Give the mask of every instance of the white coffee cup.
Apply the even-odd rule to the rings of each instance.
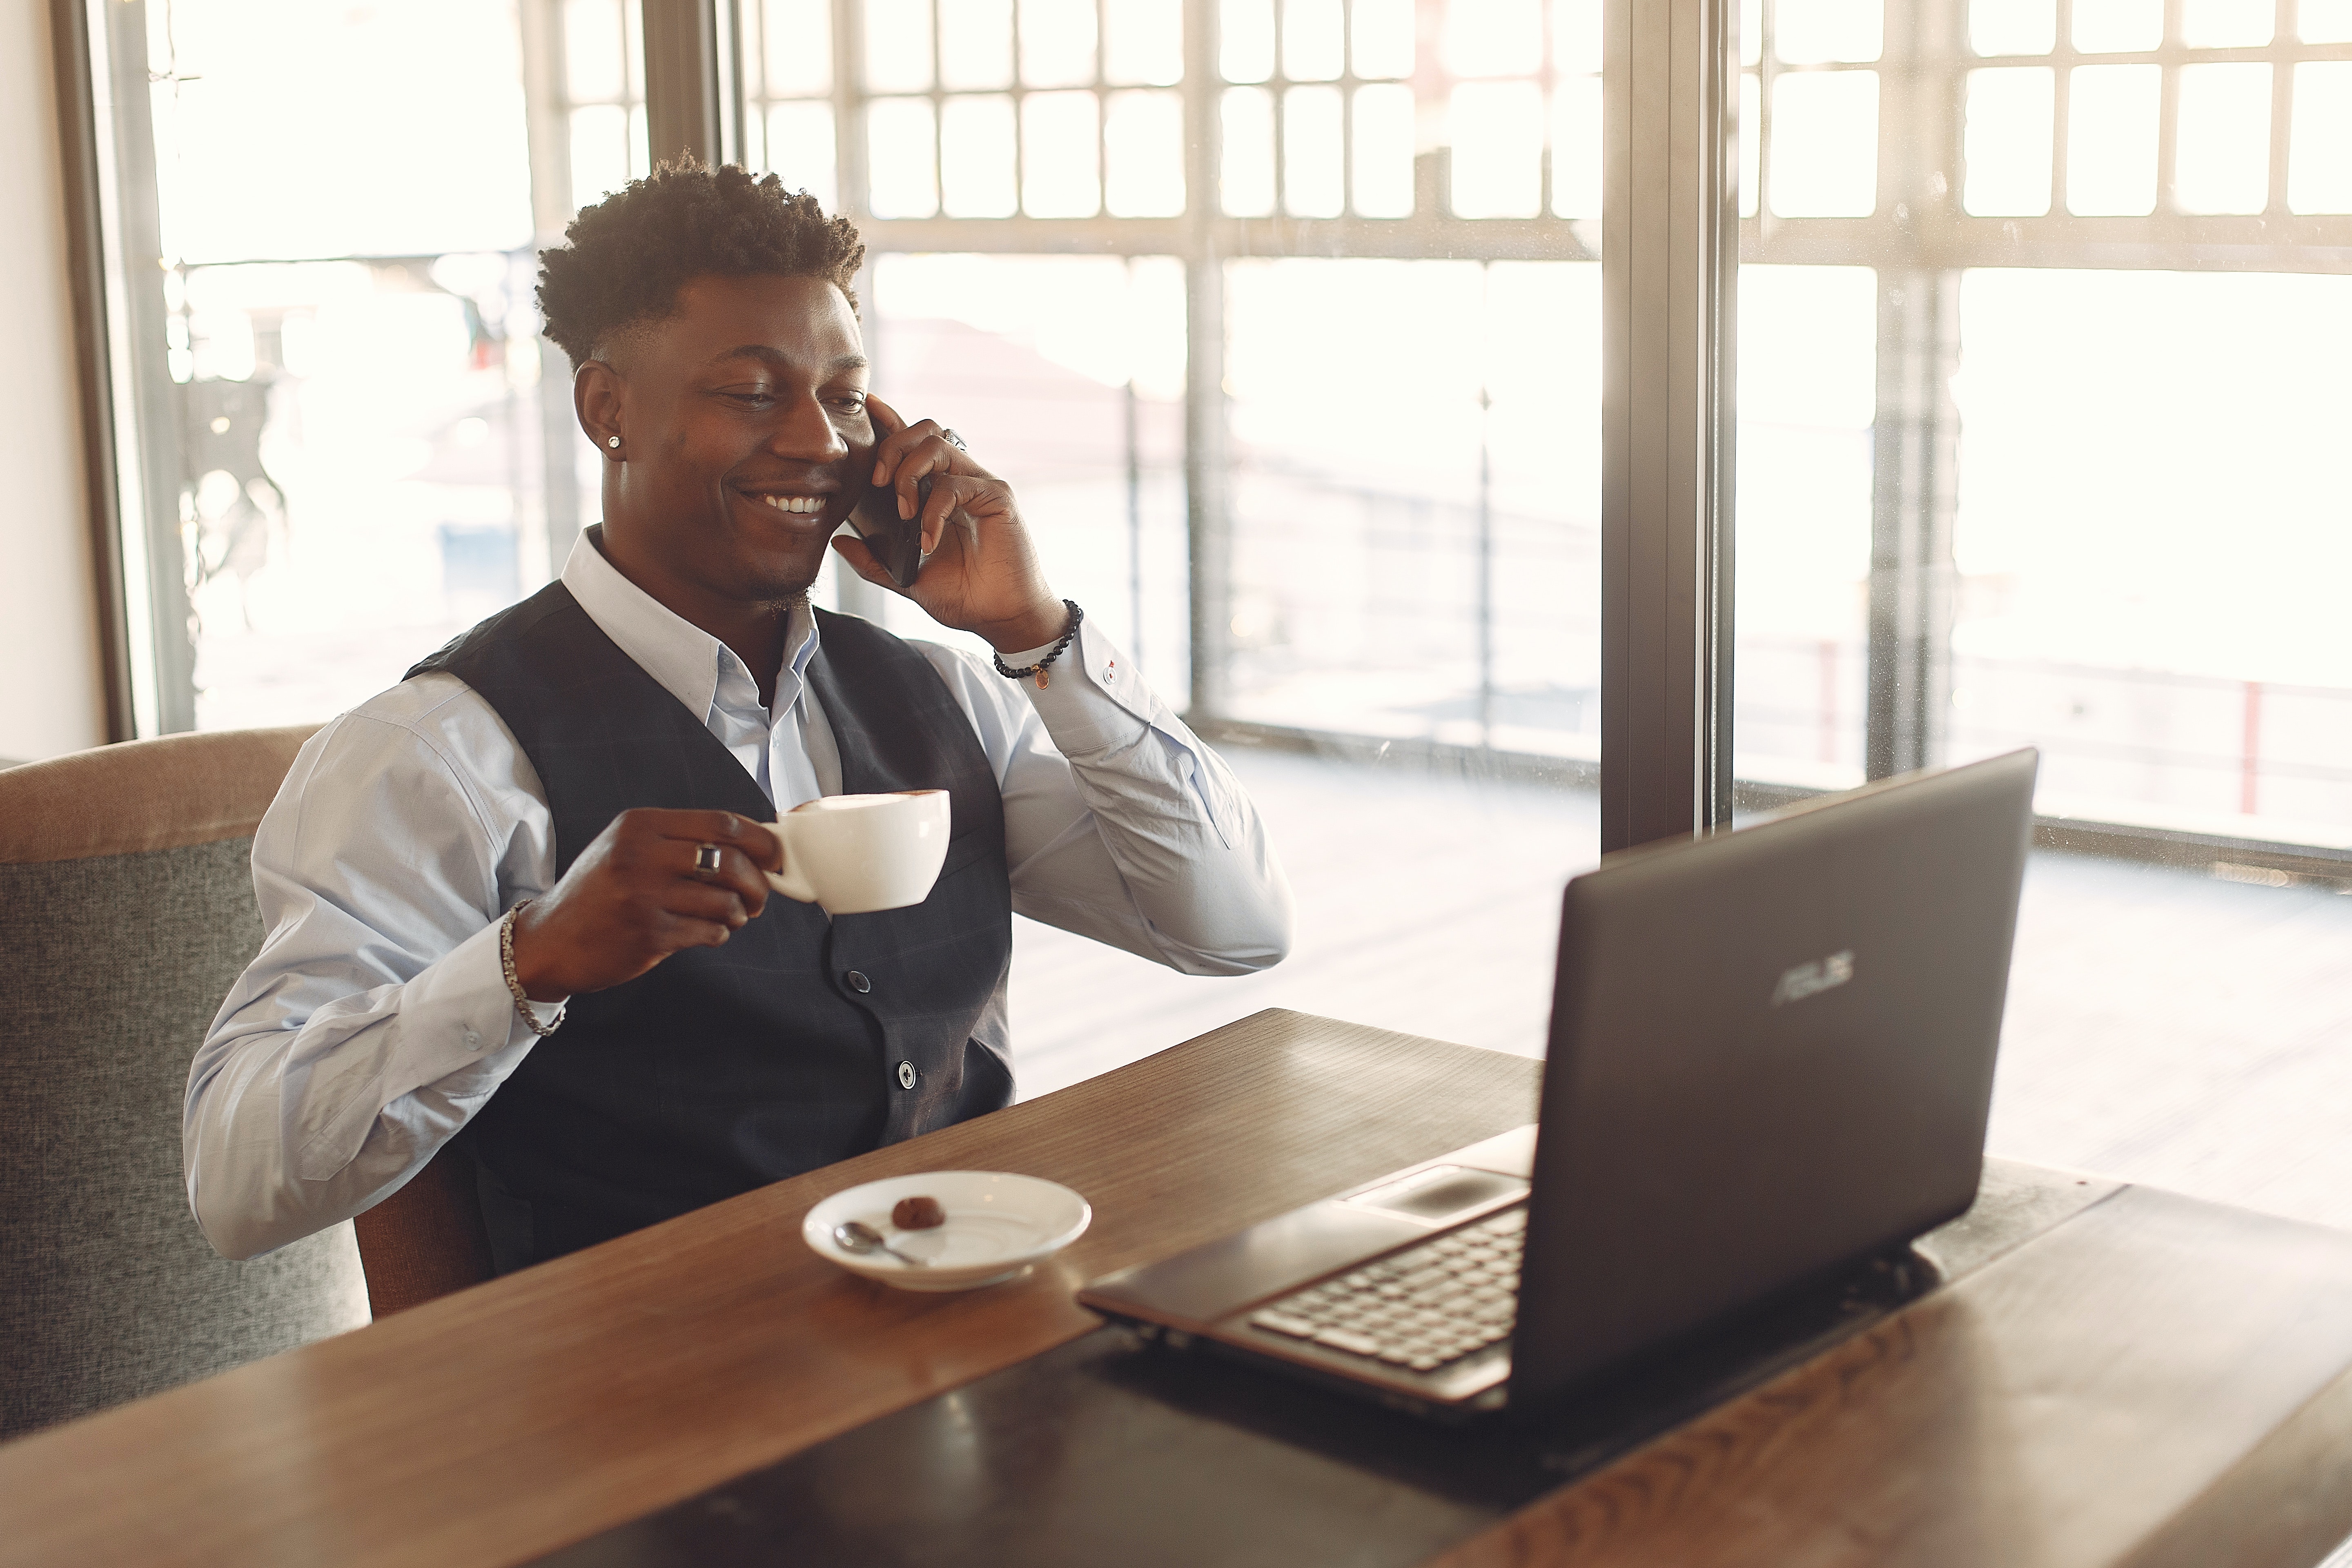
[[[877,911],[916,905],[927,899],[941,870],[950,833],[950,795],[944,790],[824,796],[804,803],[767,826],[782,845],[783,865],[766,878],[776,891],[799,901],[817,903],[830,915]]]

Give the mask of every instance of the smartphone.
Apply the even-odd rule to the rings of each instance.
[[[918,506],[915,519],[898,518],[895,486],[871,486],[850,513],[850,521],[861,539],[902,590],[912,586],[922,563],[920,538],[922,511],[933,489],[934,475],[925,474],[917,482]]]

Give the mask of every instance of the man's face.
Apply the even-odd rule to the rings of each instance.
[[[840,289],[814,277],[705,276],[681,289],[674,313],[628,332],[613,349],[609,369],[583,365],[576,394],[583,422],[603,448],[607,432],[622,435],[621,461],[606,466],[604,541],[608,556],[639,585],[693,619],[689,605],[772,604],[804,593],[824,560],[827,542],[868,486],[875,435],[865,406],[866,366],[856,321]]]

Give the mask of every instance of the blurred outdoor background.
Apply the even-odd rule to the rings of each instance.
[[[1046,1088],[1274,1001],[1520,1051],[1540,1051],[1559,885],[1596,855],[1599,744],[1601,43],[1595,0],[745,0],[728,14],[748,158],[859,219],[873,252],[860,288],[877,394],[956,427],[1017,489],[1053,575],[1259,788],[1312,912],[1293,965],[1227,991],[1150,974],[1024,924],[1019,1017]],[[2083,932],[2137,906],[2170,911],[2140,956],[2161,976],[2281,921],[2267,959],[2342,977],[2352,882],[2310,872],[2352,849],[2352,0],[1750,0],[1741,24],[1735,770],[1758,801],[2037,743],[2046,815],[2200,845],[2191,873],[2039,858],[2028,923]],[[597,508],[598,462],[572,421],[568,365],[537,333],[533,258],[575,211],[649,168],[635,7],[617,0],[150,0],[145,15],[179,474],[177,541],[186,604],[159,573],[146,713],[165,729],[313,721],[362,700],[469,623],[546,582]],[[2148,1167],[2192,1187],[2261,1138],[2179,1117],[2228,1093],[2185,1068],[2148,1078],[2163,988],[2089,1000],[2052,973],[2019,989],[2000,1123],[2018,1152]],[[2237,1065],[2281,1104],[2342,1089],[2332,1014]],[[817,593],[911,636],[940,633],[858,582]],[[2351,1172],[2305,1165],[2286,1181],[2308,1213]]]

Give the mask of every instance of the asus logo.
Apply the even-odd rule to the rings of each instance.
[[[1848,983],[1853,975],[1853,954],[1850,950],[1830,955],[1825,959],[1803,963],[1781,973],[1769,1004],[1776,1006],[1797,1002]]]

